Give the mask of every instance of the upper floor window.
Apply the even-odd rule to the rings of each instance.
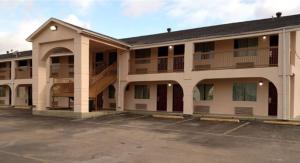
[[[174,48],[174,55],[184,55],[185,47],[184,45],[175,45]]]
[[[149,99],[150,97],[150,90],[148,86],[146,85],[135,85],[135,99]]]
[[[138,64],[143,64],[150,63],[151,51],[150,47],[149,49],[141,49],[135,50],[135,63]]]
[[[279,39],[278,35],[273,35],[271,36],[270,37],[270,47],[277,47],[278,45]]]
[[[52,64],[59,64],[60,62],[60,58],[58,57],[52,57],[51,60]]]
[[[168,56],[168,47],[159,47],[158,50],[158,57],[161,57]]]
[[[7,64],[5,63],[0,63],[0,68],[6,68],[7,66]]]
[[[95,61],[98,62],[103,62],[104,58],[104,56],[102,52],[96,53],[96,54],[95,58],[96,56]]]
[[[193,46],[195,46],[195,48],[194,52],[196,53],[200,53],[200,55],[196,55],[197,57],[201,57],[199,58],[195,58],[196,60],[211,59],[213,57],[213,53],[212,53],[215,49],[215,43],[213,42],[207,42],[203,43],[197,43]]]
[[[28,61],[26,60],[21,60],[19,61],[18,62],[18,67],[23,67],[28,66]]]
[[[148,49],[141,49],[135,50],[135,57],[136,59],[145,58],[150,58],[151,56],[151,49],[150,48]]]
[[[195,101],[204,101],[213,100],[214,90],[214,85],[212,84],[198,84],[194,90],[194,94],[193,96],[195,97],[193,97]]]
[[[234,53],[234,57],[253,56],[256,56],[257,52],[258,42],[258,38],[247,38],[243,39],[238,39],[234,40],[234,47],[235,51]]]
[[[257,97],[257,84],[255,83],[234,83],[233,86],[233,101],[256,101]]]

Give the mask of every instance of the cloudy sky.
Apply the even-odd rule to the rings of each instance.
[[[178,30],[225,23],[272,17],[278,11],[282,11],[283,15],[300,14],[300,0],[0,0],[0,53],[4,53],[8,50],[26,50],[31,49],[31,44],[26,42],[25,39],[44,22],[51,17],[54,17],[117,38],[121,38],[156,33],[165,32],[166,28],[170,27],[174,30]]]

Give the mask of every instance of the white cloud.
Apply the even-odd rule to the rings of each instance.
[[[62,0],[60,1],[64,1],[71,5],[78,7],[79,10],[77,11],[83,14],[86,14],[89,10],[91,7],[95,5],[95,3],[100,4],[104,3],[104,2],[108,0]]]
[[[13,29],[9,32],[0,32],[0,54],[6,53],[6,51],[15,50],[21,51],[24,50],[28,50],[32,48],[30,43],[25,40],[28,36],[32,33],[42,24],[44,20],[23,20],[17,25],[15,29]]]
[[[146,14],[161,11],[174,20],[179,22],[178,26],[182,27],[189,26],[203,26],[207,25],[224,23],[242,21],[258,18],[265,18],[270,17],[278,11],[283,12],[283,15],[287,15],[300,13],[300,0],[288,0],[290,1],[282,0],[222,0],[151,0],[121,0],[123,9],[126,15],[133,16],[142,16]]]
[[[137,16],[141,16],[145,14],[155,12],[161,8],[165,5],[166,1],[160,0],[122,0],[121,6],[123,7],[125,15],[136,17]]]
[[[76,15],[72,14],[70,15],[69,15],[63,20],[67,22],[81,27],[90,29],[90,24],[91,23],[85,22],[79,19]]]

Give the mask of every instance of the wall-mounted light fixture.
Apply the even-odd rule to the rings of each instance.
[[[267,39],[267,36],[264,36],[262,37],[264,41],[265,40]]]
[[[173,45],[172,47],[170,44],[169,49],[173,49]]]
[[[260,81],[258,82],[259,86],[263,86],[264,82],[263,84],[263,81]]]
[[[50,27],[51,32],[52,31],[56,31],[57,30],[57,26],[53,25],[51,26]]]
[[[168,87],[171,87],[173,85],[170,83],[168,83]]]

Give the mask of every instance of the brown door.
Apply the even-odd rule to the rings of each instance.
[[[157,85],[157,111],[167,111],[167,85],[165,84],[161,84]]]
[[[183,91],[180,85],[178,84],[174,84],[173,87],[173,111],[176,112],[183,112]]]
[[[270,82],[269,85],[269,99],[268,104],[269,102],[268,106],[269,110],[268,108],[268,115],[271,116],[277,116],[277,93],[276,88],[273,83]]]

